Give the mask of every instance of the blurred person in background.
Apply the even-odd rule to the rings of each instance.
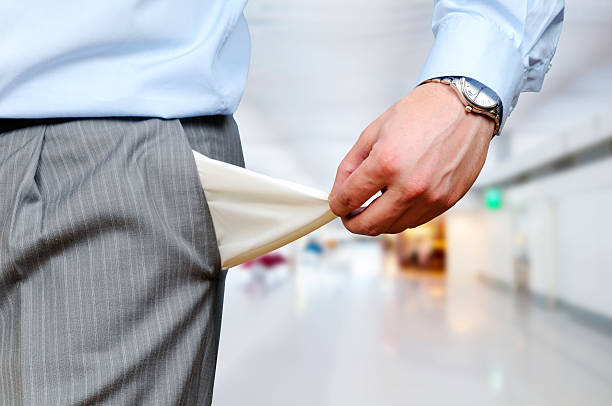
[[[244,90],[250,56],[248,27],[242,13],[246,0],[174,1],[110,0],[84,3],[76,0],[5,2],[0,3],[0,185],[0,405],[138,404],[211,404],[222,308],[225,271],[221,271],[213,227],[190,149],[236,165],[244,165],[238,132],[232,116]],[[462,1],[440,0],[435,3],[433,26],[436,39],[416,88],[367,127],[341,164],[330,197],[330,206],[352,232],[370,235],[394,233],[424,223],[445,211],[463,196],[481,171],[491,138],[500,131],[523,91],[539,91],[560,35],[564,9],[563,0],[539,1],[534,0]],[[380,190],[384,194],[358,214],[354,211]]]

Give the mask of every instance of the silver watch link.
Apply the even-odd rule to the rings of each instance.
[[[468,112],[484,115],[490,118],[495,122],[495,126],[493,136],[498,135],[500,129],[502,113],[502,104],[500,99],[495,92],[476,80],[466,77],[447,77],[433,78],[422,83],[441,83],[449,85],[454,89]]]

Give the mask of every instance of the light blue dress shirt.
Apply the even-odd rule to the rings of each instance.
[[[464,76],[473,78],[495,91],[502,100],[504,123],[514,108],[521,92],[540,91],[545,76],[551,65],[551,61],[557,46],[564,17],[564,0],[436,0],[432,25],[435,37],[435,41],[417,83],[436,77],[447,76]]]
[[[0,118],[17,118],[121,116],[152,116],[168,118],[215,114],[230,114],[235,111],[245,87],[250,57],[250,39],[243,13],[246,0],[109,0],[84,2],[80,0],[32,1],[4,1],[0,2]],[[502,98],[505,120],[514,106],[521,91],[538,91],[556,48],[563,18],[564,0],[437,0],[435,4],[433,28],[436,39],[418,82],[438,76],[456,75],[473,77],[494,90]]]
[[[94,1],[72,0],[0,0],[0,117],[13,117],[154,116],[167,118],[215,114],[229,114],[235,111],[245,86],[250,56],[250,39],[243,13],[246,0],[100,0]]]

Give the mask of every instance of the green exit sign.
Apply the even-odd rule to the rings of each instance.
[[[492,210],[499,210],[502,206],[503,200],[503,196],[501,188],[497,187],[490,187],[485,190],[484,196],[485,198],[485,204],[487,209]]]

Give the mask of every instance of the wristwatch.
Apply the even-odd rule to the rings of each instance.
[[[423,83],[440,83],[450,85],[455,91],[468,112],[484,115],[494,120],[495,126],[493,136],[498,135],[500,129],[502,113],[502,105],[501,100],[497,94],[492,90],[479,82],[473,79],[465,77],[441,77],[424,81]]]

